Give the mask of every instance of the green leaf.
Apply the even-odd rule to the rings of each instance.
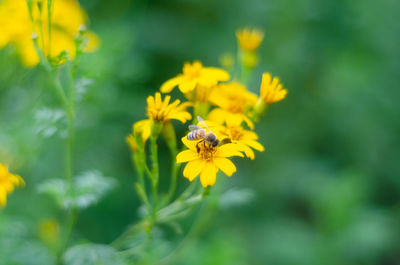
[[[249,189],[231,189],[222,194],[222,195],[220,199],[220,207],[223,209],[228,209],[234,207],[241,206],[245,205],[249,203],[253,200],[255,196],[255,192],[253,190]]]
[[[62,179],[52,179],[41,184],[38,188],[39,192],[45,193],[55,198],[60,207],[67,209],[76,208],[83,209],[95,204],[99,201],[112,189],[116,186],[116,180],[111,178],[105,177],[98,171],[88,171],[79,176],[75,177],[73,183],[73,187],[70,187],[66,181]]]
[[[113,248],[107,245],[93,244],[82,244],[69,248],[63,256],[63,264],[66,265],[124,265],[125,263],[119,255],[117,251]]]

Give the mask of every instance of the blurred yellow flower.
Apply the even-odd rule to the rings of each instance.
[[[178,154],[176,159],[177,163],[181,163],[188,162],[184,169],[183,175],[192,182],[200,173],[200,180],[203,187],[212,186],[216,183],[216,173],[220,170],[228,176],[232,176],[233,173],[236,172],[236,166],[226,157],[238,156],[243,157],[243,154],[238,149],[236,145],[231,143],[214,147],[205,142],[198,144],[202,140],[194,141],[187,140],[187,137],[183,137],[182,141],[189,149],[181,152]],[[198,146],[199,151],[196,150]]]
[[[186,62],[183,67],[183,73],[175,77],[170,79],[163,83],[160,89],[162,93],[167,93],[171,91],[174,87],[178,86],[182,93],[187,93],[195,89],[199,85],[206,87],[214,86],[220,81],[226,81],[230,78],[229,74],[225,71],[221,69],[213,67],[204,67],[200,61],[195,61],[191,64]]]
[[[49,20],[48,7],[48,0],[31,0],[29,9],[26,0],[4,0],[0,2],[0,48],[8,44],[13,44],[15,45],[24,65],[30,67],[37,65],[40,60],[34,46],[32,39],[33,35],[37,36],[36,41],[38,48],[43,51],[44,55],[50,58],[54,58],[58,56],[63,52],[67,51],[70,58],[74,58],[76,50],[74,38],[88,21],[87,15],[76,0],[52,0],[51,15],[51,31],[49,35]],[[87,31],[82,31],[85,47],[84,51],[89,52],[95,50],[99,44],[99,39],[94,33]]]
[[[44,219],[40,221],[38,231],[40,239],[49,244],[53,244],[57,242],[59,238],[60,232],[60,226],[58,222],[56,220],[52,219]]]
[[[279,101],[284,99],[286,97],[288,90],[284,89],[278,77],[274,77],[273,80],[270,73],[264,73],[262,77],[262,80],[260,90],[260,96],[263,101],[268,105]]]
[[[4,207],[6,205],[7,199],[7,195],[13,192],[14,188],[16,187],[23,186],[25,183],[23,179],[18,175],[17,175],[10,173],[7,167],[0,163],[0,207]]]
[[[261,30],[257,29],[243,28],[245,29],[241,29],[236,32],[236,36],[240,47],[243,51],[251,52],[256,51],[262,42],[264,37],[264,33]]]
[[[240,123],[235,123],[232,121],[228,121],[225,127],[221,126],[219,132],[221,139],[222,140],[227,138],[233,143],[237,145],[240,151],[244,152],[247,157],[251,159],[255,159],[255,155],[253,149],[263,152],[264,148],[258,141],[258,135],[254,132],[243,128]]]
[[[212,110],[209,114],[208,119],[215,122],[221,124],[226,121],[230,123],[239,124],[244,120],[250,128],[254,128],[252,121],[246,116],[246,112],[253,106],[257,103],[257,96],[249,91],[242,85],[233,81],[232,83],[224,84],[219,85],[213,92],[210,97],[210,102],[219,107]]]
[[[164,123],[168,121],[173,119],[178,120],[183,123],[186,123],[186,121],[191,120],[192,117],[190,113],[185,110],[193,103],[187,102],[180,104],[180,100],[175,100],[173,103],[169,104],[170,102],[171,96],[167,95],[162,101],[161,95],[158,91],[154,97],[150,95],[147,99],[147,115],[150,119],[139,121],[134,124],[134,132],[140,132],[144,141],[145,141],[150,137],[152,124],[153,122],[160,123]]]

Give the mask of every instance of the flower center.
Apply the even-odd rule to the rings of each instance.
[[[152,108],[148,110],[148,114],[149,118],[151,118],[155,121],[164,121],[165,115],[164,111],[166,110],[163,108]]]
[[[238,102],[233,103],[233,101],[228,107],[228,111],[232,113],[243,113],[244,111],[244,105],[242,104],[238,104]]]
[[[234,140],[239,140],[243,137],[243,133],[241,129],[239,128],[232,127],[229,129],[231,134],[231,139]]]
[[[217,147],[214,147],[210,145],[205,141],[200,141],[196,146],[199,157],[203,160],[210,161],[212,161],[213,157],[213,156],[217,150]]]

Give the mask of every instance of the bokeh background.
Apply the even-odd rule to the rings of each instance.
[[[280,78],[289,91],[288,98],[268,109],[268,115],[255,127],[267,151],[257,154],[254,161],[238,160],[238,172],[229,180],[222,180],[228,189],[233,188],[248,199],[246,203],[228,204],[215,214],[195,239],[187,241],[175,256],[172,264],[231,265],[256,264],[293,265],[399,264],[400,260],[400,105],[399,72],[400,24],[398,18],[400,2],[396,0],[346,0],[334,1],[304,0],[299,1],[225,0],[120,1],[86,0],[80,2],[88,12],[91,22],[90,28],[99,34],[102,42],[99,52],[85,56],[81,66],[81,73],[86,79],[81,80],[82,103],[79,108],[77,124],[77,142],[75,153],[76,172],[97,169],[118,181],[118,187],[97,205],[82,212],[77,223],[75,239],[79,242],[89,241],[102,244],[110,243],[131,223],[138,219],[138,201],[133,188],[136,175],[131,165],[130,153],[125,141],[133,123],[145,117],[145,98],[159,89],[162,82],[180,72],[183,62],[197,59],[210,66],[219,64],[218,58],[225,53],[236,53],[235,29],[245,26],[254,26],[265,30],[265,39],[259,51],[262,59],[251,82],[250,90],[258,92],[262,72],[268,71]],[[57,100],[47,89],[44,75],[40,69],[24,69],[19,62],[13,47],[0,50],[0,156],[10,162],[12,170],[25,178],[27,185],[10,196],[7,208],[0,213],[0,241],[4,243],[6,235],[11,232],[34,238],[43,219],[63,220],[64,216],[50,198],[37,192],[37,184],[54,177],[62,177],[64,144],[58,135],[62,134],[64,123],[44,135],[39,113],[58,106]],[[41,244],[7,244],[8,248],[19,249],[19,264],[44,264],[52,254]],[[154,251],[163,253],[175,248],[181,238],[167,233]],[[161,159],[166,166],[170,159],[164,145]],[[179,184],[180,190],[188,182],[181,177]],[[2,247],[0,254],[7,255],[7,248]]]

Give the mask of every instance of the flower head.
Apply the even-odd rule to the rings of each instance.
[[[274,77],[273,80],[270,73],[264,73],[262,77],[262,80],[260,90],[260,96],[265,103],[269,105],[270,104],[277,102],[284,99],[286,97],[288,90],[284,89],[278,77]]]
[[[48,26],[49,21],[48,0],[33,0],[29,1],[29,8],[26,0],[4,0],[0,2],[0,26],[1,30],[0,43],[0,48],[8,44],[14,44],[21,59],[24,65],[31,67],[37,65],[39,61],[39,57],[32,41],[32,36],[35,32],[35,42],[44,55],[52,59],[57,57],[67,50],[69,58],[74,58],[76,50],[75,36],[81,32],[82,26],[88,22],[87,15],[76,0],[62,0],[52,1],[51,12],[51,34]],[[99,41],[98,37],[93,33],[88,31],[82,31],[82,36],[86,45],[85,52],[89,52],[95,50],[98,45]]]
[[[222,140],[227,138],[233,143],[237,145],[239,150],[245,153],[248,158],[253,159],[255,158],[254,152],[252,148],[259,151],[264,151],[264,147],[258,142],[258,136],[255,132],[248,130],[244,129],[241,125],[232,121],[228,121],[225,127],[221,125],[219,132],[221,139]]]
[[[186,62],[183,67],[183,73],[173,78],[166,81],[160,88],[161,92],[166,93],[170,92],[174,87],[178,86],[182,93],[187,93],[194,90],[198,85],[207,87],[214,86],[220,81],[226,81],[230,78],[229,74],[225,71],[221,69],[213,67],[204,67],[201,62],[195,61],[191,64]]]
[[[10,173],[7,167],[0,163],[0,207],[4,207],[6,205],[7,199],[7,195],[13,192],[14,188],[17,187],[21,186],[25,184],[24,180],[19,176],[14,174]]]
[[[190,149],[180,152],[177,156],[177,163],[181,163],[188,162],[184,169],[183,175],[192,182],[200,174],[200,180],[203,187],[212,186],[216,183],[216,173],[220,170],[228,176],[232,176],[233,173],[236,172],[236,166],[226,157],[238,156],[243,157],[243,154],[238,149],[236,145],[231,143],[215,147],[202,140],[192,141],[188,140],[187,137],[183,137],[182,142]]]
[[[192,118],[190,113],[186,111],[187,107],[193,105],[189,102],[187,102],[180,104],[180,100],[176,100],[170,104],[171,96],[167,95],[162,101],[161,95],[158,91],[154,97],[150,95],[147,99],[147,115],[149,119],[144,120],[134,123],[134,132],[138,133],[139,131],[142,135],[143,141],[146,141],[149,137],[151,133],[152,126],[154,123],[161,124],[165,123],[170,120],[174,119],[184,123]]]
[[[210,97],[211,103],[219,107],[211,111],[208,117],[209,120],[214,121],[221,124],[226,121],[230,121],[230,123],[241,124],[242,121],[245,121],[250,128],[253,128],[254,126],[252,122],[246,115],[247,110],[256,104],[257,100],[257,96],[249,91],[242,85],[238,83],[233,82],[226,84],[222,84],[214,91]]]
[[[243,28],[245,29],[241,29],[236,32],[236,36],[240,47],[243,51],[246,51],[251,52],[256,51],[262,42],[264,37],[264,33],[260,30],[256,29]]]

